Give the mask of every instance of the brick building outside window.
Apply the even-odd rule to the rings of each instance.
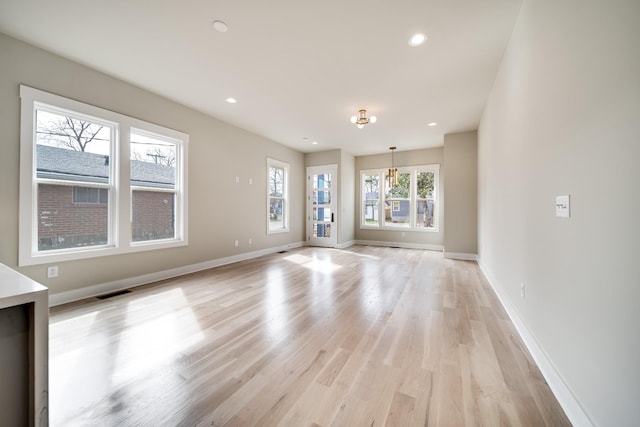
[[[38,250],[42,251],[77,247],[106,245],[108,241],[108,211],[109,189],[88,186],[86,182],[104,183],[108,182],[109,165],[108,156],[90,153],[80,153],[70,150],[51,146],[37,145],[37,173],[39,178],[55,177],[66,184],[38,184]],[[162,190],[175,188],[175,167],[131,159],[131,185],[136,188],[132,191],[132,241],[142,241],[175,238],[175,193]],[[75,185],[67,184],[75,181],[82,181]]]

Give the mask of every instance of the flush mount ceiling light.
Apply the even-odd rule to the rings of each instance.
[[[358,128],[363,128],[365,124],[371,123],[375,123],[378,117],[374,116],[366,117],[366,110],[364,109],[360,109],[358,113],[358,116],[352,116],[350,120],[352,121],[350,122],[356,124]]]
[[[437,123],[435,122],[430,122],[432,123],[428,123],[429,128],[430,127],[433,127],[437,125]]]
[[[226,99],[226,102],[233,104],[237,103],[237,100],[234,98],[230,97]]]
[[[412,36],[409,40],[409,42],[408,42],[410,46],[415,47],[422,45],[426,40],[426,36],[425,35],[421,33],[417,33]]]

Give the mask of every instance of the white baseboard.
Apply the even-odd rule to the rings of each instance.
[[[151,273],[129,278],[98,284],[74,290],[57,293],[49,295],[49,306],[55,306],[104,294],[119,291],[130,288],[188,274],[224,265],[255,258],[284,250],[300,247],[304,246],[304,242],[300,242],[236,255],[170,269]]]
[[[460,260],[465,260],[476,261],[479,259],[478,258],[477,254],[466,253],[448,252],[444,251],[443,256],[444,258]]]
[[[356,244],[373,246],[394,247],[404,248],[411,249],[417,249],[430,250],[442,252],[444,248],[442,245],[422,244],[411,243],[397,242],[379,241],[359,240],[354,241]]]
[[[354,245],[355,244],[356,244],[354,240],[338,244],[336,247],[339,249],[344,249]]]
[[[485,277],[495,292],[504,308],[515,326],[517,331],[533,358],[552,391],[571,423],[576,427],[592,427],[595,426],[565,382],[553,363],[546,354],[544,350],[537,341],[506,296],[500,288],[496,286],[496,281],[490,273],[482,263],[480,258],[478,264]]]

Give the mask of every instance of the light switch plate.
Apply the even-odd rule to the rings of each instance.
[[[561,195],[556,197],[556,202],[555,200],[556,210],[556,217],[561,217],[570,218],[570,195]]]

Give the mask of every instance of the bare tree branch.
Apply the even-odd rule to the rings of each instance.
[[[42,138],[49,142],[77,151],[85,151],[88,144],[95,140],[105,140],[98,137],[104,126],[89,122],[84,120],[72,118],[67,116],[59,116],[58,120],[49,121],[45,123],[39,122],[37,132]]]

